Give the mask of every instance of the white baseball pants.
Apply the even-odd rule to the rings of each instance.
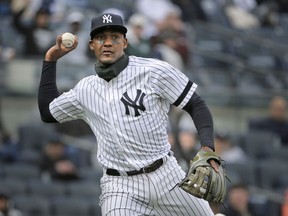
[[[100,198],[100,204],[102,211],[102,216],[170,216],[210,216],[214,215],[207,201],[195,197],[185,192],[176,185],[178,183],[184,178],[185,173],[177,163],[177,161],[174,156],[167,156],[167,158],[163,165],[155,171],[147,174],[142,174],[131,176],[110,176],[105,174],[101,179],[102,194]]]

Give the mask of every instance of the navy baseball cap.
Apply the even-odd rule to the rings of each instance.
[[[124,23],[122,17],[118,15],[110,13],[105,13],[107,14],[103,14],[92,19],[91,24],[91,30],[90,32],[91,40],[95,34],[96,33],[106,28],[109,28],[114,29],[124,34],[124,36],[127,32],[127,28],[124,25]]]

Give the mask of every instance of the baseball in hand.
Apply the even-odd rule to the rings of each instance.
[[[75,36],[72,34],[68,32],[67,32],[63,34],[62,35],[62,44],[67,48],[68,48],[72,47],[75,41]]]

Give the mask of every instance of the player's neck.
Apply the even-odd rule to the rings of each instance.
[[[99,77],[104,79],[107,81],[109,81],[114,78],[118,76],[121,71],[126,68],[129,62],[129,58],[127,55],[123,54],[116,62],[110,65],[106,65],[101,63],[98,61],[96,62],[95,67],[94,66],[95,71]]]

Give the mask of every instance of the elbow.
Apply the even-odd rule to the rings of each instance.
[[[49,117],[43,116],[41,114],[41,118],[42,122],[47,123],[53,123],[58,122],[52,117],[53,118]]]
[[[52,116],[52,115],[49,110],[45,110],[45,109],[41,111],[40,109],[40,116],[42,121],[46,123],[54,123],[58,121]]]
[[[41,116],[41,118],[42,122],[47,123],[52,123],[53,121],[51,119],[44,116]]]

